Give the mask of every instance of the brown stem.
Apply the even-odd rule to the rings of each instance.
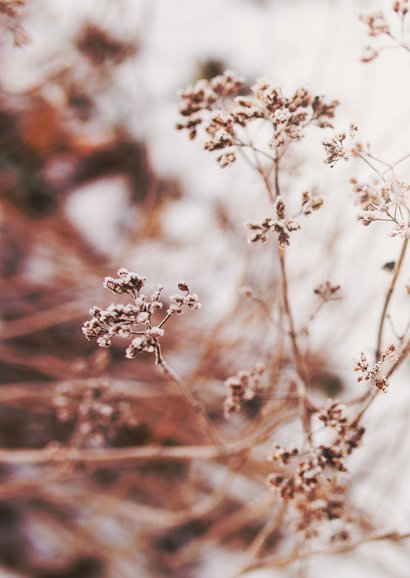
[[[275,188],[275,193],[276,197],[280,196],[279,174],[279,159],[278,154],[277,152],[274,162]]]
[[[388,290],[385,299],[380,319],[377,338],[376,353],[376,361],[380,360],[381,351],[382,347],[383,333],[389,305],[394,292],[395,287],[404,261],[408,244],[408,239],[406,238],[403,243],[400,254],[399,259],[396,265],[394,273]]]
[[[331,546],[329,548],[303,551],[297,550],[290,554],[281,558],[275,558],[271,557],[256,561],[245,570],[236,574],[235,578],[242,576],[248,572],[263,568],[286,568],[296,561],[315,556],[324,555],[338,554],[354,550],[358,547],[369,542],[388,540],[395,542],[410,539],[410,533],[400,533],[394,532],[379,532],[365,536],[356,540]]]
[[[158,344],[156,351],[156,361],[166,376],[173,381],[182,397],[186,400],[194,412],[198,423],[202,431],[208,440],[214,447],[220,449],[222,453],[224,450],[222,445],[213,432],[208,420],[206,412],[201,402],[195,398],[187,385],[169,365],[165,360],[161,352],[160,346]]]
[[[279,259],[280,265],[283,303],[285,312],[289,326],[289,333],[293,355],[295,361],[296,369],[300,379],[298,384],[300,397],[302,406],[303,424],[304,429],[308,443],[312,444],[312,433],[311,429],[309,405],[307,397],[308,389],[308,379],[303,359],[298,343],[294,320],[291,309],[289,300],[288,281],[286,270],[285,251],[281,246],[279,249]]]
[[[243,565],[242,569],[235,575],[247,572],[248,568],[253,564],[270,535],[282,524],[287,507],[286,504],[282,504],[274,517],[272,514],[251,543],[246,552],[246,561]]]
[[[152,445],[140,447],[104,448],[99,449],[83,448],[57,448],[31,449],[0,449],[0,464],[34,464],[63,463],[67,462],[105,464],[130,461],[135,462],[143,462],[155,460],[180,461],[199,459],[211,460],[220,457],[220,451],[211,445],[200,445],[169,447]],[[226,454],[233,455],[246,449],[242,445],[234,444],[226,447]]]

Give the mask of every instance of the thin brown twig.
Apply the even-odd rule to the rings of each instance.
[[[289,555],[281,558],[266,558],[255,562],[245,570],[236,575],[238,578],[246,573],[262,568],[286,568],[296,561],[320,555],[328,555],[344,553],[355,549],[362,545],[372,542],[388,540],[395,542],[405,540],[410,538],[410,532],[400,533],[393,531],[387,532],[379,532],[345,543],[335,545],[328,548],[302,551],[296,550]]]
[[[398,261],[397,262],[392,279],[385,298],[379,324],[377,336],[377,341],[375,357],[377,362],[379,359],[381,354],[383,335],[384,328],[389,305],[395,289],[396,285],[405,257],[407,249],[409,239],[405,238],[403,242]]]
[[[192,409],[201,428],[201,429],[208,440],[214,447],[222,449],[222,445],[215,435],[209,422],[206,411],[201,402],[194,397],[188,386],[169,365],[164,358],[159,345],[158,344],[156,351],[156,356],[157,364],[159,365],[166,376],[173,381],[181,395],[188,403]]]

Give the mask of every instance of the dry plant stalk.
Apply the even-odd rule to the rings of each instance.
[[[348,458],[360,444],[365,433],[364,414],[377,393],[388,391],[388,380],[409,352],[408,336],[402,336],[398,343],[384,344],[383,335],[390,304],[403,263],[410,233],[410,186],[396,177],[395,169],[407,156],[390,165],[374,157],[369,147],[357,141],[358,127],[352,123],[347,134],[343,132],[323,141],[327,164],[334,166],[337,162],[355,157],[363,160],[377,177],[362,184],[352,177],[354,193],[361,212],[357,219],[366,226],[379,220],[392,223],[391,236],[402,236],[403,244],[384,301],[375,342],[374,363],[370,362],[365,353],[361,353],[354,369],[359,374],[358,381],[372,387],[346,405],[332,398],[321,408],[312,399],[305,351],[301,343],[301,330],[293,312],[287,271],[288,249],[294,234],[303,234],[303,219],[320,210],[324,202],[324,198],[310,191],[301,191],[298,211],[292,214],[289,200],[281,185],[281,173],[284,159],[312,127],[332,128],[338,101],[329,102],[302,87],[289,97],[267,79],[260,79],[248,89],[244,80],[229,70],[208,80],[200,80],[180,93],[180,121],[176,128],[187,132],[191,141],[204,136],[203,146],[206,151],[216,154],[216,160],[222,168],[230,167],[241,159],[255,171],[264,187],[271,210],[261,221],[248,223],[250,243],[264,243],[275,253],[280,273],[281,298],[273,311],[265,304],[269,318],[281,318],[286,349],[293,360],[291,386],[283,396],[286,401],[296,401],[304,438],[290,448],[275,443],[273,453],[266,458],[276,467],[266,478],[268,488],[274,493],[274,503],[281,502],[281,524],[289,524],[303,538],[301,551],[298,537],[289,559],[266,559],[266,566],[282,567],[315,553],[314,540],[322,539],[322,552],[346,551],[368,540],[407,538],[408,534],[364,532],[348,498]],[[112,334],[127,338],[138,335],[127,349],[127,357],[134,357],[137,352],[155,352],[157,363],[175,383],[182,382],[169,367],[165,369],[159,341],[163,333],[162,326],[179,305],[197,308],[197,297],[189,294],[188,284],[178,285],[187,294],[178,301],[173,297],[165,319],[153,326],[149,307],[130,311],[112,305],[106,312],[93,308],[91,321],[85,324],[84,332],[88,338],[97,336],[100,346],[109,346]],[[223,405],[225,418],[242,411],[247,403],[271,389],[264,375],[264,363],[257,362],[251,369],[243,369],[225,381],[227,396]],[[404,40],[395,38],[381,13],[361,17],[368,24],[370,36],[388,35],[398,46],[408,50]],[[141,276],[123,271],[118,274],[125,279],[135,279],[138,286],[121,287],[121,280],[106,280],[105,286],[115,292],[128,292],[137,304],[143,282]],[[263,558],[255,564],[254,560],[266,539],[279,525],[269,521],[251,549],[252,554],[240,573],[265,565]],[[210,440],[219,438],[203,409],[198,414],[198,403],[185,384],[180,391],[201,421],[204,432]],[[340,285],[325,281],[313,290],[320,300],[319,308],[339,299]],[[394,3],[393,11],[404,21],[407,11],[407,1]],[[217,447],[220,456],[228,460],[229,448],[222,441]],[[265,129],[265,143],[253,139],[256,130]],[[323,429],[329,431],[326,444],[316,440]],[[145,324],[141,331],[130,330],[133,323]],[[245,294],[254,296],[253,288],[246,287]],[[156,303],[160,297],[156,294],[150,301]],[[271,520],[276,520],[274,506]],[[262,447],[268,438],[262,437]],[[101,321],[110,325],[102,328]],[[325,528],[328,535],[326,547]]]

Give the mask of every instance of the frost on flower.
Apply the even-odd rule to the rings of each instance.
[[[262,242],[262,243],[266,242],[270,233],[276,234],[278,239],[279,246],[283,248],[290,244],[290,233],[291,233],[300,229],[300,223],[293,219],[287,217],[285,204],[282,198],[278,196],[275,203],[275,207],[277,219],[275,221],[270,217],[266,217],[262,222],[256,223],[248,223],[247,227],[252,233],[249,239],[250,243]]]
[[[389,236],[400,236],[404,238],[410,238],[410,185],[407,184],[394,178],[384,181],[379,181],[373,184],[358,182],[354,177],[351,181],[353,186],[356,204],[361,208],[362,212],[358,215],[358,219],[363,225],[367,226],[376,221],[385,221],[390,222],[393,226]]]
[[[227,390],[227,396],[223,404],[224,414],[227,418],[231,416],[231,414],[240,411],[243,403],[254,398],[257,390],[260,384],[261,378],[264,373],[265,369],[264,365],[259,362],[249,370],[241,370],[234,376],[228,378],[224,384]]]
[[[275,465],[275,471],[267,477],[267,483],[270,490],[276,494],[280,500],[291,505],[296,510],[297,516],[296,528],[312,536],[316,535],[320,524],[326,521],[341,519],[346,513],[346,505],[343,495],[346,489],[339,479],[339,473],[347,472],[346,461],[352,453],[360,444],[365,431],[356,421],[348,418],[347,408],[336,400],[330,399],[324,407],[320,409],[317,417],[328,430],[329,436],[329,443],[310,448],[307,452],[294,447],[286,448],[279,444],[274,444],[272,452],[267,459]]]
[[[95,306],[90,311],[91,319],[85,322],[82,329],[85,336],[88,340],[95,339],[100,347],[111,347],[114,336],[132,341],[126,350],[126,358],[133,358],[139,353],[155,353],[158,357],[160,350],[160,339],[164,334],[163,326],[173,314],[182,314],[186,308],[199,310],[200,306],[198,295],[190,292],[188,285],[184,281],[178,284],[179,294],[170,297],[170,304],[162,318],[158,318],[158,313],[165,308],[161,296],[164,287],[160,286],[149,296],[145,295],[142,291],[146,281],[145,277],[122,268],[118,272],[118,278],[106,277],[103,284],[105,288],[118,295],[127,295],[132,301],[126,304],[111,304],[105,309]]]
[[[371,365],[367,357],[364,353],[361,353],[359,358],[357,361],[353,371],[360,373],[357,379],[358,382],[364,381],[368,382],[370,386],[375,388],[385,393],[387,392],[389,384],[386,376],[383,375],[382,371],[386,364],[393,363],[398,360],[397,349],[396,345],[389,345],[381,355],[379,361]]]
[[[306,88],[300,88],[290,97],[284,95],[281,90],[266,79],[259,79],[247,90],[245,81],[227,69],[223,74],[216,76],[209,81],[203,79],[190,86],[179,94],[181,122],[177,123],[177,129],[187,131],[190,139],[195,139],[201,126],[207,138],[204,144],[204,150],[221,152],[216,159],[222,168],[232,165],[236,160],[235,150],[248,145],[244,141],[244,133],[242,129],[256,121],[265,120],[273,129],[273,134],[265,144],[267,149],[281,149],[293,141],[299,141],[304,137],[305,129],[310,125],[314,124],[322,128],[331,127],[338,101],[325,102],[321,96],[313,96]]]

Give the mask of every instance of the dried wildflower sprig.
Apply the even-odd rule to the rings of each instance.
[[[217,159],[225,166],[235,161],[237,152],[247,147],[252,150],[254,163],[245,157],[261,177],[269,197],[274,214],[259,222],[248,225],[252,233],[251,242],[267,242],[272,233],[278,237],[278,253],[281,281],[282,312],[289,338],[298,377],[297,384],[301,418],[307,451],[303,453],[299,450],[275,450],[273,461],[285,460],[283,472],[272,474],[269,480],[284,502],[291,502],[299,513],[299,528],[314,535],[314,526],[320,521],[344,517],[344,505],[343,488],[339,480],[339,473],[346,471],[346,459],[360,443],[364,430],[359,424],[361,418],[348,419],[344,408],[334,400],[321,411],[319,417],[326,427],[333,430],[335,437],[332,444],[315,446],[311,421],[315,408],[309,398],[309,381],[290,302],[286,264],[287,247],[290,237],[289,233],[299,227],[288,226],[288,216],[279,181],[281,161],[290,144],[303,138],[303,130],[309,123],[306,116],[297,130],[286,132],[282,126],[290,107],[289,103],[284,104],[282,92],[270,85],[254,86],[241,100],[240,106],[246,107],[251,111],[248,116],[235,117],[234,93],[239,84],[244,92],[243,83],[235,84],[233,77],[229,76],[226,90],[223,96],[214,94],[211,81],[204,81],[182,94],[182,114],[190,120],[177,128],[189,130],[191,138],[195,138],[200,125],[204,123],[205,132],[212,138],[205,143],[205,148],[210,151],[222,150],[224,155],[232,155],[228,160],[222,156]],[[328,164],[332,165],[341,160],[356,156],[362,158],[371,166],[369,159],[370,152],[359,143],[348,144],[347,133],[339,133],[336,138],[325,142]],[[226,403],[226,413],[237,411],[241,408],[241,404],[254,395],[253,390],[237,376],[226,385],[231,388]],[[265,144],[266,148],[256,148],[243,134],[241,130],[252,122],[263,122],[272,124],[274,137]],[[329,282],[321,284],[315,291],[321,300],[320,305],[339,298],[339,286]],[[302,196],[301,210],[298,215],[308,215],[322,206],[322,201],[307,193]],[[358,128],[351,123],[348,136],[353,140]],[[220,91],[224,83],[223,77],[217,77]]]
[[[354,369],[354,371],[359,372],[359,375],[357,379],[358,382],[364,381],[368,382],[370,386],[375,388],[380,391],[386,393],[389,385],[386,377],[381,374],[382,370],[385,365],[394,363],[398,361],[397,347],[393,344],[389,346],[381,353],[380,360],[371,365],[367,357],[364,353],[361,353],[359,358],[356,362]]]
[[[305,191],[302,194],[300,214],[308,216],[320,209],[324,205],[324,200],[322,196]]]
[[[367,32],[370,38],[375,38],[380,37],[387,38],[391,43],[385,46],[367,46],[364,51],[361,60],[365,63],[371,62],[378,57],[380,53],[386,50],[394,48],[401,48],[410,53],[410,42],[405,36],[405,28],[406,20],[410,7],[409,0],[395,0],[392,4],[392,11],[398,20],[398,27],[395,22],[389,23],[384,13],[379,10],[374,10],[360,15],[360,19],[367,27]],[[394,28],[398,29],[395,32]]]
[[[141,292],[145,284],[146,278],[122,268],[118,272],[118,278],[106,277],[103,284],[105,288],[118,295],[127,295],[132,299],[132,303],[125,304],[112,304],[105,310],[95,306],[90,310],[91,320],[85,322],[83,326],[83,332],[88,340],[95,339],[100,347],[110,347],[114,337],[132,340],[126,351],[126,357],[133,358],[139,353],[155,353],[159,364],[161,355],[160,344],[160,339],[164,334],[163,326],[173,314],[182,314],[185,308],[197,309],[201,307],[198,296],[190,292],[188,285],[184,282],[177,284],[182,294],[170,296],[171,303],[165,316],[158,322],[154,323],[154,315],[164,307],[161,296],[164,287],[160,286],[149,298]]]
[[[286,209],[284,201],[281,197],[277,196],[275,200],[275,210],[277,218],[275,221],[269,217],[265,218],[261,223],[248,223],[247,226],[254,234],[249,238],[249,243],[261,242],[266,243],[268,234],[272,232],[277,235],[279,246],[283,248],[290,244],[290,233],[300,229],[300,223],[294,219],[288,218],[286,214]]]
[[[357,205],[361,207],[361,212],[358,216],[358,220],[364,225],[367,226],[376,221],[390,222],[393,226],[390,235],[391,237],[400,236],[408,239],[410,236],[410,185],[394,177],[387,180],[381,180],[371,183],[363,183],[354,178],[351,179]]]
[[[322,144],[325,150],[326,156],[325,163],[333,167],[338,161],[343,160],[348,161],[353,156],[359,156],[356,150],[356,146],[347,148],[346,145],[346,140],[349,136],[351,141],[355,136],[358,129],[356,124],[350,122],[348,133],[344,131],[335,134],[332,138],[322,141]]]
[[[342,298],[340,294],[341,290],[341,286],[332,282],[333,281],[326,280],[313,289],[313,293],[318,296],[319,300],[318,304],[313,311],[309,316],[306,323],[305,323],[298,332],[302,335],[309,335],[309,325],[316,317],[325,304],[330,303],[328,302],[338,301]]]
[[[176,128],[188,130],[191,139],[196,137],[199,125],[204,124],[205,132],[212,138],[205,143],[205,150],[224,150],[226,155],[248,148],[252,150],[253,158],[244,157],[261,177],[274,211],[276,218],[267,217],[260,223],[251,223],[248,227],[254,232],[250,242],[266,242],[269,234],[274,232],[278,237],[279,258],[283,307],[288,326],[288,332],[299,378],[298,382],[301,404],[302,418],[307,439],[311,437],[310,426],[309,403],[307,398],[308,380],[289,300],[285,255],[285,251],[290,239],[290,233],[300,228],[300,224],[287,216],[285,203],[280,190],[279,176],[280,162],[292,143],[302,140],[306,127],[313,124],[322,128],[331,127],[338,101],[327,103],[320,97],[313,97],[306,89],[300,89],[290,98],[286,98],[279,89],[264,79],[256,82],[249,91],[245,90],[244,82],[229,71],[209,81],[202,80],[181,93],[180,114],[188,120],[179,124]],[[257,147],[248,140],[249,136],[242,129],[257,121],[271,128],[273,135],[265,144],[265,149]],[[311,196],[304,196],[300,213],[308,215],[322,206],[322,201],[315,202]],[[262,160],[270,164],[270,167],[264,166]],[[239,94],[239,90],[246,94]]]
[[[114,336],[132,341],[126,349],[126,357],[132,359],[140,353],[154,353],[156,362],[167,376],[174,382],[180,393],[191,406],[203,431],[213,445],[220,446],[209,425],[206,412],[202,405],[192,394],[188,386],[173,370],[165,360],[161,350],[160,338],[164,335],[164,326],[172,315],[181,315],[187,308],[196,310],[201,307],[198,296],[190,291],[187,282],[179,282],[178,287],[181,293],[170,297],[170,304],[166,311],[166,315],[156,322],[153,317],[165,307],[161,298],[163,287],[159,286],[149,298],[142,291],[147,279],[122,267],[118,272],[118,278],[108,277],[104,279],[103,286],[116,295],[127,295],[133,301],[125,305],[121,304],[116,305],[112,304],[105,310],[95,307],[90,310],[91,318],[83,324],[83,333],[88,340],[95,339],[100,347],[110,347]]]
[[[242,408],[243,403],[254,398],[260,385],[265,369],[264,364],[259,362],[249,370],[241,370],[235,375],[225,380],[224,384],[227,390],[227,396],[223,405],[224,414],[226,418],[230,417],[234,412],[239,412]]]
[[[314,293],[320,297],[324,302],[334,301],[340,299],[339,295],[341,288],[341,286],[330,281],[325,281],[317,286],[314,290]]]
[[[308,536],[313,536],[317,534],[319,525],[325,521],[342,518],[345,513],[344,486],[338,478],[338,472],[347,472],[346,460],[359,445],[365,429],[347,417],[346,407],[335,400],[328,400],[327,404],[318,412],[318,418],[325,426],[333,431],[336,435],[332,443],[327,445],[312,446],[306,453],[294,447],[287,449],[280,445],[274,444],[273,451],[269,458],[281,471],[269,475],[267,479],[268,486],[284,501],[291,503],[298,513],[297,529],[302,531]]]
[[[338,101],[327,103],[321,97],[312,95],[308,90],[301,88],[290,97],[285,97],[280,89],[265,79],[258,80],[250,89],[246,88],[244,80],[230,71],[226,72],[209,80],[201,80],[180,93],[180,113],[184,120],[176,125],[179,130],[187,130],[190,139],[196,138],[200,124],[209,138],[204,145],[205,151],[224,151],[216,157],[221,167],[227,167],[236,161],[238,149],[249,147],[256,153],[272,159],[267,151],[274,149],[276,158],[281,155],[290,142],[302,140],[307,125],[315,124],[322,128],[332,126],[332,121]],[[266,121],[272,127],[272,136],[266,144],[267,150],[258,149],[248,142],[243,129],[256,121]]]
[[[348,152],[348,157],[360,158],[372,171],[377,176],[375,180],[368,182],[360,182],[355,178],[351,178],[356,202],[362,209],[357,218],[363,225],[367,226],[376,221],[389,222],[392,226],[390,233],[391,238],[397,236],[402,237],[403,241],[399,256],[394,265],[394,272],[385,297],[379,323],[375,356],[375,362],[379,362],[381,358],[383,345],[383,334],[389,307],[406,254],[410,235],[410,185],[398,179],[395,173],[396,166],[410,158],[409,154],[403,156],[393,163],[386,162],[375,156],[370,149],[370,144],[365,145],[356,141]],[[355,136],[357,128],[354,124],[350,132],[351,138]],[[366,403],[370,395],[372,401],[375,397],[374,392],[364,397]],[[335,151],[333,158],[338,155]]]

